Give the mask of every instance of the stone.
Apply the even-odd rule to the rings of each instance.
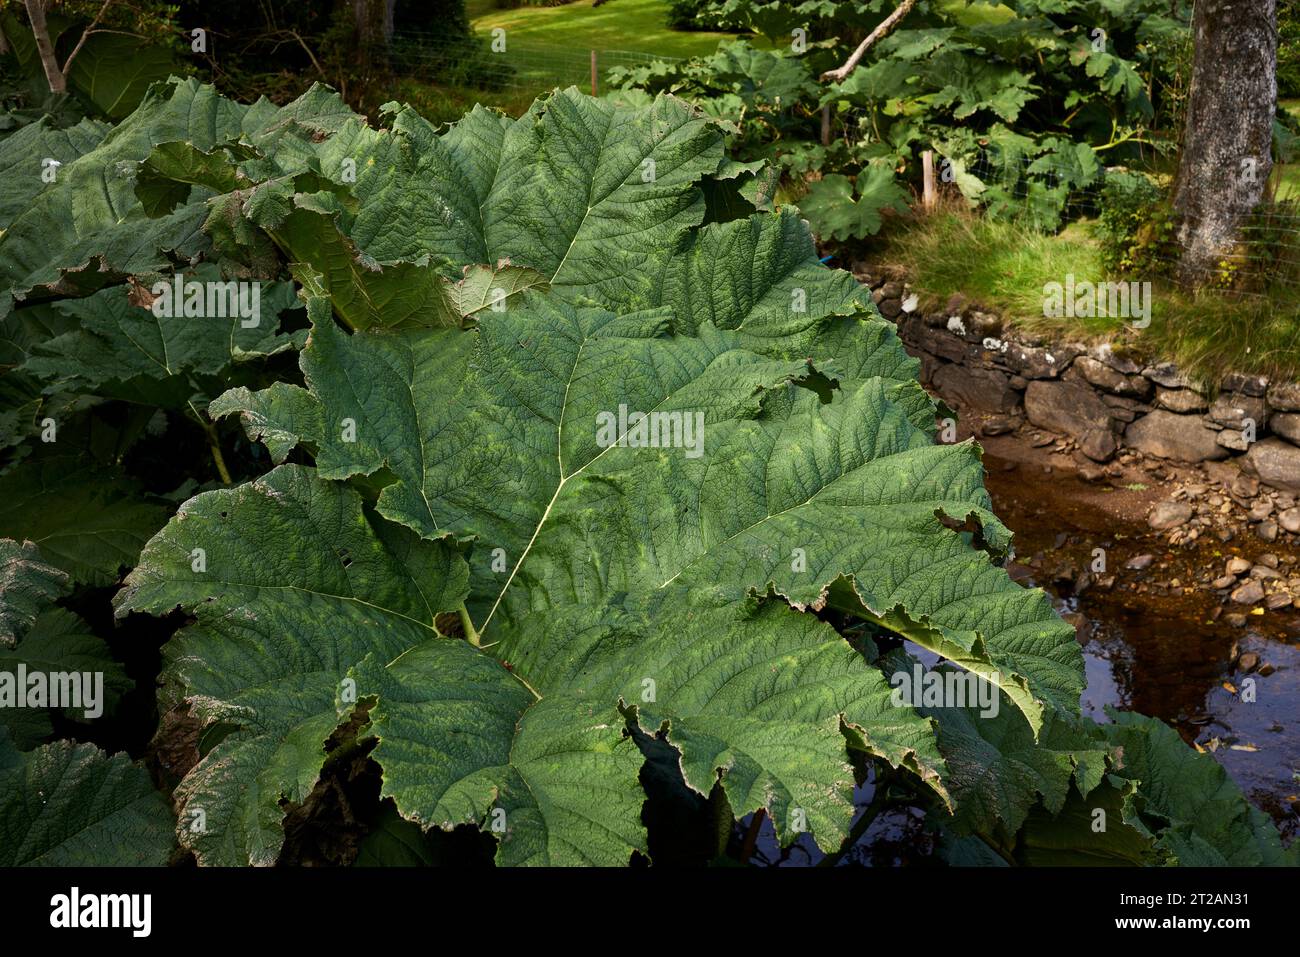
[[[1294,534],[1300,534],[1300,507],[1294,507],[1278,513],[1278,521],[1281,527],[1288,532]]]
[[[1211,423],[1239,431],[1245,427],[1247,420],[1253,421],[1258,431],[1262,433],[1264,424],[1267,420],[1267,406],[1263,399],[1249,396],[1239,393],[1223,393],[1217,397],[1206,416]]]
[[[1270,610],[1276,610],[1288,607],[1293,603],[1293,599],[1291,595],[1285,592],[1276,592],[1265,599],[1265,607]]]
[[[1251,397],[1264,397],[1268,389],[1268,378],[1261,376],[1249,376],[1233,373],[1228,375],[1222,380],[1221,389],[1230,392],[1239,392]]]
[[[958,364],[948,364],[935,371],[932,380],[933,388],[946,399],[950,398],[964,407],[987,412],[1006,414],[1016,411],[1020,406],[1020,395],[1009,385],[1009,377],[995,370],[970,369]]]
[[[932,382],[933,376],[937,370],[945,365],[944,361],[926,352],[918,351],[917,355],[921,362],[920,380],[923,385],[929,387]]]
[[[891,299],[901,299],[904,292],[902,283],[895,281],[888,281],[881,286],[880,291],[882,294],[882,298]]]
[[[1155,562],[1155,556],[1151,554],[1143,554],[1129,559],[1125,566],[1129,570],[1142,571],[1150,567]]]
[[[1043,429],[1080,438],[1095,429],[1111,429],[1111,410],[1089,387],[1077,383],[1039,379],[1029,383],[1024,395],[1026,416],[1031,423]]]
[[[1109,428],[1094,428],[1085,433],[1079,441],[1079,450],[1087,457],[1095,462],[1104,463],[1110,461],[1117,452],[1118,447],[1114,434]]]
[[[1241,557],[1235,557],[1228,560],[1226,567],[1226,573],[1235,576],[1239,576],[1246,573],[1253,567],[1250,561]]]
[[[1115,352],[1112,344],[1107,342],[1090,349],[1088,353],[1089,357],[1124,375],[1139,375],[1142,367],[1132,360]]]
[[[944,316],[963,315],[969,309],[969,303],[965,295],[959,292],[952,294],[946,304],[944,310]]]
[[[1219,445],[1232,451],[1243,452],[1247,450],[1249,445],[1245,437],[1241,432],[1230,429],[1224,429],[1216,434],[1216,441]]]
[[[1258,655],[1252,652],[1245,652],[1240,655],[1237,661],[1237,668],[1240,672],[1247,673],[1254,671],[1258,667],[1259,661]]]
[[[915,313],[919,306],[919,296],[914,293],[905,297],[901,302],[901,310],[905,313]]]
[[[981,426],[982,434],[988,436],[997,436],[1013,432],[1020,426],[1020,420],[1017,416],[1003,415],[994,415],[984,420]]]
[[[1281,579],[1285,577],[1281,572],[1264,564],[1257,564],[1250,569],[1250,577],[1262,580],[1274,580]]]
[[[951,362],[958,363],[965,362],[972,347],[960,337],[945,330],[934,330],[927,333],[920,344],[926,350]]]
[[[1242,499],[1250,499],[1259,494],[1260,484],[1257,478],[1239,473],[1232,480],[1229,487],[1232,495]]]
[[[1154,529],[1162,531],[1182,525],[1191,519],[1193,512],[1192,506],[1184,502],[1167,501],[1158,504],[1151,512],[1148,521],[1149,526]]]
[[[1203,395],[1191,389],[1179,388],[1167,388],[1162,386],[1157,388],[1156,393],[1155,406],[1180,414],[1209,411],[1209,402]]]
[[[1265,596],[1262,584],[1257,580],[1250,580],[1233,591],[1229,597],[1234,603],[1246,605],[1253,605],[1262,601]]]
[[[1237,582],[1236,578],[1230,575],[1226,575],[1218,578],[1211,582],[1211,587],[1218,589],[1226,589],[1234,586]]]
[[[1003,320],[995,314],[984,312],[973,312],[969,318],[968,329],[977,340],[982,342],[986,338],[995,338],[1001,335],[1003,328]]]
[[[1278,534],[1278,526],[1276,522],[1269,520],[1260,523],[1255,530],[1257,537],[1266,542],[1271,542],[1276,541]]]
[[[1269,437],[1253,444],[1241,461],[1244,470],[1265,484],[1286,492],[1300,493],[1300,448],[1276,437]]]
[[[1280,412],[1272,415],[1269,421],[1269,428],[1275,434],[1284,438],[1293,444],[1300,445],[1300,413],[1292,412]]]
[[[1146,378],[1168,389],[1179,390],[1194,388],[1195,383],[1177,369],[1176,365],[1170,362],[1164,362],[1144,368],[1141,374]]]
[[[1002,361],[1011,371],[1028,379],[1056,379],[1070,364],[1079,352],[1077,348],[1066,346],[1053,350],[1008,342],[1002,356]]]
[[[1017,375],[1013,375],[1010,379],[1010,383],[1011,387],[1019,391],[1024,391],[1028,385],[1028,380],[1021,376]]]
[[[1125,443],[1136,450],[1163,458],[1190,464],[1229,457],[1230,452],[1218,444],[1215,431],[1206,427],[1199,416],[1179,415],[1164,411],[1155,411],[1128,426],[1125,432]]]
[[[1300,412],[1300,382],[1292,383],[1279,383],[1271,386],[1267,394],[1267,400],[1270,407],[1283,411]]]
[[[877,304],[881,315],[888,319],[895,319],[902,311],[901,300],[894,298],[884,298]]]
[[[1072,368],[1078,371],[1091,384],[1098,388],[1116,395],[1146,398],[1154,393],[1154,384],[1139,375],[1127,375],[1090,356],[1080,356],[1074,362]]]

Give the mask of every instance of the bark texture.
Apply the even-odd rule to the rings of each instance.
[[[1276,106],[1277,25],[1275,0],[1197,0],[1193,14],[1194,58],[1174,200],[1180,249],[1179,278],[1186,286],[1202,282],[1235,247],[1242,222],[1263,198],[1271,166],[1272,121]]]
[[[39,57],[51,92],[56,94],[67,92],[67,78],[59,66],[49,34],[46,18],[46,0],[25,0],[25,5],[31,25]]]

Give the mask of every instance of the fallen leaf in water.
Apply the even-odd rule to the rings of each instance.
[[[1241,745],[1235,744],[1230,746],[1232,750],[1251,752],[1258,752],[1260,749],[1253,745],[1248,744],[1246,745]]]
[[[1230,693],[1234,695],[1238,694],[1236,687],[1231,683],[1227,681],[1222,682],[1222,687]]]

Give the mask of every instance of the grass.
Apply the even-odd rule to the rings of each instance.
[[[1090,221],[1076,222],[1057,235],[1045,235],[1013,223],[999,222],[961,210],[946,210],[902,222],[871,255],[878,261],[903,266],[914,285],[931,303],[941,306],[954,292],[1001,314],[1011,327],[1032,334],[1090,342],[1108,339],[1132,353],[1154,359],[1169,359],[1208,382],[1217,382],[1228,370],[1300,380],[1300,290],[1282,289],[1270,295],[1235,296],[1211,292],[1190,296],[1163,282],[1152,282],[1151,324],[1145,329],[1135,329],[1125,319],[1049,317],[1044,315],[1044,285],[1074,276],[1076,282],[1141,278],[1106,276]]]
[[[432,84],[419,76],[420,58],[435,51],[439,42],[436,36],[425,37],[414,48],[411,61],[416,67],[403,82],[399,97],[413,103],[435,122],[456,119],[477,102],[514,115],[520,115],[539,93],[558,87],[577,86],[586,92],[591,86],[591,52],[596,51],[597,93],[607,93],[607,71],[612,67],[637,65],[655,58],[686,58],[714,53],[720,41],[736,38],[727,33],[674,31],[667,27],[669,0],[608,0],[597,8],[588,0],[581,0],[557,6],[525,6],[500,10],[494,0],[467,0],[467,10],[476,33],[486,41],[495,28],[505,29],[505,50],[489,54],[484,66],[477,67],[486,78],[499,69],[495,90],[480,90],[440,82]]]
[[[661,57],[685,58],[710,54],[715,51],[720,40],[733,39],[733,35],[724,33],[675,31],[667,26],[668,0],[609,0],[598,7],[592,6],[591,0],[581,0],[553,7],[524,6],[513,9],[497,9],[494,0],[467,0],[467,9],[476,32],[487,33],[498,26],[506,30],[507,46],[512,40],[529,45],[546,45],[588,56],[590,50],[629,50]]]

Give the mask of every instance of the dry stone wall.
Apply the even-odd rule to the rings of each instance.
[[[1148,363],[1117,351],[1110,346],[1036,340],[1006,329],[1000,317],[955,294],[941,310],[921,310],[918,296],[902,281],[858,270],[858,278],[870,286],[881,314],[893,321],[908,352],[922,361],[922,384],[955,406],[985,414],[984,434],[1012,431],[1026,424],[1072,439],[1084,459],[1102,466],[1128,450],[1183,464],[1233,462],[1246,476],[1289,496],[1300,496],[1300,382],[1273,382],[1262,376],[1231,375],[1218,383],[1197,382],[1168,362]]]

